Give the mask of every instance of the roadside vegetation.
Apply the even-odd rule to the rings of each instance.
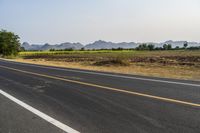
[[[0,33],[0,56],[5,57],[9,57],[16,56],[20,50],[21,49],[20,45],[19,36],[14,34],[13,32],[9,32],[5,30],[1,30]]]

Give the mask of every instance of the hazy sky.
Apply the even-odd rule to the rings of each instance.
[[[22,42],[25,41],[32,43],[43,43],[48,42],[52,44],[64,42],[68,41],[73,42],[89,43],[99,39],[116,42],[127,41],[144,42],[149,41],[162,42],[170,39],[175,40],[181,40],[196,41],[200,42],[200,0],[0,0],[0,29],[5,29],[14,32],[20,36]]]

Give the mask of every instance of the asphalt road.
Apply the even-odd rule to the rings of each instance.
[[[0,133],[61,133],[65,131],[53,122],[45,119],[36,113],[32,112],[18,103],[17,103],[2,93],[8,94],[28,105],[38,110],[54,119],[62,124],[66,125],[75,130],[84,133],[200,133],[200,82],[196,81],[180,80],[160,78],[147,77],[132,75],[124,75],[108,73],[103,73],[91,71],[86,71],[74,69],[68,69],[53,67],[48,67],[18,63],[0,60],[0,93],[0,118]],[[72,133],[74,131],[68,131]]]

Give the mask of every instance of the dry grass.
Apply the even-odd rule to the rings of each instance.
[[[162,65],[155,63],[152,64],[148,63],[131,63],[130,65],[126,66],[115,66],[111,65],[105,66],[96,66],[92,64],[95,62],[72,62],[54,61],[50,61],[43,59],[27,59],[17,58],[19,59],[14,59],[14,61],[29,63],[34,64],[38,64],[43,65],[60,67],[69,68],[73,68],[89,70],[101,71],[108,72],[120,73],[127,74],[132,74],[149,76],[162,77],[170,78],[185,79],[196,80],[200,81],[200,70],[198,67],[190,66],[169,65]]]
[[[142,51],[126,50],[120,51],[102,50],[97,51],[57,51],[51,52],[47,51],[39,52],[21,52],[18,58],[12,60],[29,63],[36,64],[51,66],[57,66],[68,68],[74,68],[90,70],[109,72],[128,74],[144,75],[148,76],[163,77],[170,78],[185,79],[196,80],[200,81],[200,51],[198,50],[194,51],[184,50],[158,51]]]

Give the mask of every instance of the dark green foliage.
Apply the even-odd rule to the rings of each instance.
[[[53,49],[48,50],[51,51],[55,51],[55,49],[51,48]]]
[[[64,51],[74,51],[74,49],[72,48],[68,48],[64,49]]]
[[[74,49],[72,48],[60,49],[55,49],[53,48],[48,51],[74,51]]]
[[[152,44],[148,44],[148,45],[145,43],[140,45],[135,49],[138,50],[151,50],[149,51],[155,50],[155,46]]]
[[[188,42],[185,42],[183,45],[184,48],[186,49],[188,46]]]
[[[84,46],[83,49],[82,47],[80,51],[85,51],[85,50]]]
[[[170,44],[164,44],[163,47],[164,50],[171,50],[172,49],[172,45]]]
[[[194,46],[192,47],[187,48],[187,50],[200,50],[200,46],[196,46],[195,48]]]
[[[148,47],[148,48],[150,51],[154,50],[155,46],[153,44],[149,44]]]
[[[144,43],[144,44],[139,45],[136,49],[137,50],[149,50],[148,45]]]
[[[8,32],[5,30],[1,30],[0,33],[0,55],[5,56],[17,55],[20,50],[20,45],[19,36],[14,34],[13,32]]]

